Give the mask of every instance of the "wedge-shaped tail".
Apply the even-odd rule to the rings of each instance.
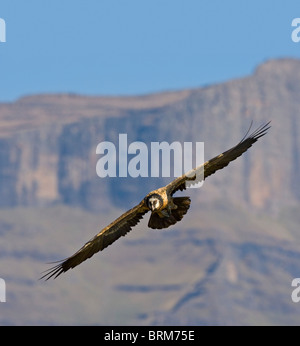
[[[176,197],[172,199],[177,208],[172,210],[170,216],[166,216],[162,217],[157,213],[152,213],[149,220],[148,227],[152,228],[153,229],[163,229],[175,224],[176,222],[180,221],[187,212],[190,206],[191,201],[189,197]]]

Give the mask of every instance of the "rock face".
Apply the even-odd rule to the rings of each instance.
[[[104,210],[108,205],[108,201],[124,208],[130,203],[138,202],[147,192],[172,179],[148,178],[99,178],[96,173],[96,164],[100,156],[96,154],[97,143],[109,140],[117,145],[119,133],[128,133],[128,142],[143,141],[150,147],[150,142],[159,141],[204,142],[206,160],[236,144],[244,135],[253,119],[255,127],[272,119],[272,127],[268,135],[259,141],[247,154],[240,158],[223,171],[209,178],[199,194],[195,194],[201,203],[223,199],[256,208],[278,210],[282,204],[293,204],[300,200],[298,177],[300,158],[300,116],[300,61],[288,59],[269,61],[258,67],[252,76],[198,89],[134,97],[89,97],[73,95],[40,95],[25,97],[9,104],[0,103],[0,180],[1,208],[22,205],[44,205],[59,201],[71,205],[77,205],[94,210]]]
[[[0,104],[0,252],[1,258],[0,277],[7,281],[7,303],[1,305],[0,325],[54,325],[137,325],[226,325],[289,324],[299,325],[299,305],[291,299],[293,279],[300,276],[299,200],[300,130],[300,60],[286,59],[266,62],[248,77],[198,89],[135,97],[111,98],[70,95],[40,95],[25,97],[11,104]],[[150,148],[150,142],[205,142],[205,159],[209,159],[235,145],[245,134],[252,120],[254,128],[270,120],[273,126],[267,135],[260,139],[250,150],[227,167],[208,178],[201,189],[190,189],[177,195],[191,196],[192,202],[188,213],[181,222],[165,230],[157,231],[148,229],[149,214],[133,230],[102,252],[55,280],[45,283],[38,280],[42,272],[50,267],[46,263],[65,258],[76,251],[102,228],[136,203],[150,191],[173,178],[99,178],[96,173],[96,164],[100,157],[96,152],[97,145],[104,141],[111,141],[118,147],[119,133],[127,134],[128,144],[141,140]]]

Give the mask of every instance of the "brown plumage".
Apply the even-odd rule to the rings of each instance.
[[[41,277],[47,280],[52,277],[55,278],[64,272],[75,267],[98,252],[101,251],[121,237],[126,235],[143,217],[148,211],[152,212],[149,220],[148,227],[155,229],[159,229],[166,228],[181,220],[188,210],[191,202],[189,197],[172,197],[176,191],[186,189],[190,184],[194,184],[203,180],[220,169],[224,168],[232,161],[239,157],[253,145],[258,139],[264,135],[270,127],[269,122],[247,136],[250,129],[241,141],[234,147],[215,157],[185,174],[175,179],[167,185],[151,192],[136,206],[126,212],[102,230],[74,254],[65,260],[59,261],[57,265],[51,268]]]

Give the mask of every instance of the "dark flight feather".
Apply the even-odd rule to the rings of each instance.
[[[217,171],[227,166],[230,162],[234,160],[240,156],[246,151],[261,137],[265,135],[270,126],[269,127],[270,121],[264,125],[261,126],[248,136],[247,135],[250,129],[244,137],[236,146],[209,160],[187,173],[177,178],[170,183],[166,187],[167,191],[172,195],[179,190],[183,190],[187,188],[188,184],[195,184],[200,182]]]
[[[134,226],[138,223],[149,210],[145,205],[144,199],[140,204],[136,206],[120,216],[120,217],[113,222],[102,230],[95,236],[90,240],[80,249],[74,254],[70,257],[64,260],[59,261],[57,265],[47,270],[45,274],[40,279],[46,278],[46,280],[52,277],[56,278],[58,276],[62,273],[78,265],[87,259],[91,257],[96,253],[104,249],[122,236],[125,236],[131,229]]]

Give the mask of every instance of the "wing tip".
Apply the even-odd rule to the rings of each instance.
[[[249,139],[252,140],[257,141],[260,137],[264,136],[271,127],[270,122],[271,124],[271,120],[261,125],[249,135],[248,135],[250,131],[253,124],[253,119],[246,133],[240,142],[241,143]]]
[[[47,281],[51,278],[55,279],[56,278],[64,272],[66,271],[63,266],[64,261],[58,261],[61,262],[57,265],[48,269],[41,273],[46,273],[40,277],[39,280],[42,280]],[[55,263],[57,263],[56,261]]]
[[[271,120],[266,123],[258,127],[249,137],[253,139],[257,140],[261,137],[264,136],[271,127],[270,122],[271,124]]]

